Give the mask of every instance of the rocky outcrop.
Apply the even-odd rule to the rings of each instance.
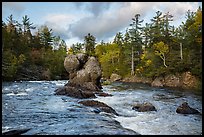
[[[155,78],[153,82],[152,81],[151,86],[158,87],[163,87],[164,86],[163,82],[164,84],[164,80],[163,77],[159,77]]]
[[[95,57],[89,57],[89,58],[84,54],[80,53],[82,54],[73,55],[69,55],[72,57],[66,57],[64,63],[65,68],[70,75],[69,79],[70,81],[68,82],[72,85],[74,85],[88,88],[90,90],[99,90],[102,88],[100,83],[100,79],[102,74],[99,62],[98,61]]]
[[[177,76],[172,74],[170,75],[165,76],[164,81],[164,85],[170,87],[180,87],[181,85],[180,79],[179,76]]]
[[[176,110],[177,113],[184,114],[199,114],[200,112],[199,111],[195,109],[190,107],[187,102],[183,102]]]
[[[156,77],[156,78],[152,80],[151,78],[142,77],[136,76],[127,77],[122,80],[124,82],[131,82],[142,83],[149,84],[154,87],[173,87],[187,89],[198,89],[200,85],[201,88],[201,85],[199,81],[196,77],[191,74],[191,72],[185,72],[181,74],[169,74],[165,76]]]
[[[126,82],[133,82],[140,83],[149,84],[153,81],[152,80],[151,78],[142,77],[134,76],[130,76],[132,77],[125,78],[121,81]]]
[[[69,74],[69,81],[63,88],[57,89],[55,94],[58,95],[65,95],[77,98],[90,98],[95,97],[94,93],[102,92],[102,87],[100,83],[101,76],[102,74],[100,65],[98,61],[95,57],[89,57],[85,54],[82,53],[75,55],[69,55],[65,58],[64,62],[64,66],[66,70]]]
[[[105,103],[93,100],[83,100],[85,101],[80,101],[79,103],[84,105],[87,106],[93,107],[97,109],[97,112],[101,113],[99,112],[101,111],[108,113],[111,113],[117,115],[118,115],[116,111],[112,108],[106,104]]]
[[[189,72],[184,72],[186,73],[178,74],[171,74],[167,75],[163,78],[164,77],[159,77],[155,78],[151,84],[151,86],[162,87],[164,86],[169,87],[179,87],[185,89],[196,89],[198,85],[199,81],[198,79]]]
[[[51,80],[51,73],[49,69],[46,70],[42,72],[42,77],[41,75],[42,79],[47,80]]]
[[[112,73],[110,77],[110,81],[112,82],[121,80],[123,78],[119,75],[114,73]]]
[[[191,88],[196,88],[197,87],[198,79],[197,80],[195,76],[193,76],[190,72],[186,72],[182,74],[182,81],[181,85],[182,83],[182,88],[186,88],[184,89]]]
[[[140,112],[153,111],[157,111],[155,107],[150,103],[148,102],[147,102],[140,104],[141,103],[135,104],[132,108],[132,109],[137,111]]]

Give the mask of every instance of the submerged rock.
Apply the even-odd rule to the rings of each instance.
[[[113,96],[113,95],[106,93],[102,92],[98,92],[97,94],[96,92],[96,95],[105,97],[109,96]]]
[[[118,115],[116,111],[112,108],[106,104],[105,103],[93,100],[83,100],[85,101],[81,101],[78,103],[85,105],[85,106],[89,106],[92,107],[97,108],[98,111],[97,112],[103,111],[108,113],[112,113],[113,114]]]
[[[132,108],[132,109],[140,112],[153,111],[157,111],[155,107],[150,103],[148,102],[144,102],[146,103],[139,104],[139,103],[134,105]]]
[[[187,102],[183,102],[176,110],[177,113],[184,114],[199,114],[200,112],[199,111],[195,109],[190,107]]]

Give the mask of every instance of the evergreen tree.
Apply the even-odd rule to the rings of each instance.
[[[90,57],[91,56],[95,55],[95,52],[94,52],[96,41],[95,43],[96,39],[93,35],[92,36],[89,32],[88,35],[84,37],[84,43],[86,55],[87,53]]]
[[[131,75],[134,75],[135,66],[134,63],[135,65],[134,60],[134,55],[136,52],[138,56],[137,59],[139,59],[139,55],[141,54],[142,46],[142,38],[141,36],[142,32],[141,34],[142,27],[140,27],[142,22],[143,22],[143,20],[139,20],[140,14],[136,14],[134,18],[132,18],[133,23],[132,21],[131,25],[130,23],[131,29],[129,29],[129,32],[131,40],[132,52],[131,67]]]

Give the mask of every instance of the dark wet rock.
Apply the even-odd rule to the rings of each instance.
[[[99,109],[101,111],[109,113],[114,113],[112,114],[118,115],[116,111],[112,108],[106,104],[105,103],[93,100],[83,100],[85,101],[80,101],[79,103],[84,105],[87,106],[93,107]]]
[[[114,96],[112,95],[107,93],[101,92],[97,92],[96,95],[105,97],[110,96]]]
[[[153,94],[153,99],[157,100],[158,101],[162,101],[160,100],[164,101],[168,101],[173,99],[180,98],[183,96],[183,93],[179,92],[177,93],[175,92],[174,94],[166,93],[157,93]]]
[[[80,89],[80,88],[69,86],[65,86],[56,90],[55,91],[55,95],[66,95],[71,97],[83,99],[84,98],[96,98],[95,94],[93,93],[95,92],[92,92]]]
[[[184,114],[199,114],[200,112],[199,111],[195,109],[190,107],[187,102],[183,102],[176,110],[177,113]]]
[[[110,81],[112,81],[112,82],[121,80],[123,78],[119,75],[114,73],[112,73],[110,77]]]
[[[93,112],[98,113],[100,113],[102,111],[98,108],[97,108],[93,110]]]
[[[148,102],[147,102],[140,104],[141,103],[135,104],[132,108],[132,109],[140,112],[153,111],[157,111],[155,107],[150,103]]]
[[[25,133],[31,129],[29,128],[27,129],[16,129],[8,131],[2,132],[2,135],[20,135],[24,133]]]

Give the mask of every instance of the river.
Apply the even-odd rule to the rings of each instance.
[[[182,102],[187,101],[190,106],[202,112],[202,97],[198,95],[187,92],[162,88],[153,88],[147,85],[142,84],[115,82],[110,85],[103,86],[103,91],[114,96],[102,97],[98,96],[94,99],[105,103],[115,109],[119,116],[117,116],[103,112],[99,113],[95,113],[93,108],[85,106],[77,102],[87,99],[78,99],[65,96],[58,96],[54,95],[54,90],[62,86],[68,82],[65,79],[60,81],[33,81],[11,82],[2,82],[2,132],[14,129],[19,129],[30,128],[30,130],[22,135],[122,135],[133,135],[137,134],[148,135],[198,135],[202,134],[202,115],[185,115],[176,113],[176,109]],[[138,112],[132,109],[132,105],[138,102],[146,102],[144,101],[152,103],[156,107],[157,111],[143,112]]]

